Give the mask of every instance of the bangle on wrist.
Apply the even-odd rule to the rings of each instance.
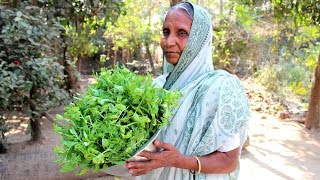
[[[201,162],[197,156],[192,156],[197,160],[198,168],[198,174],[200,174],[201,170]],[[190,173],[194,175],[195,175],[195,171],[189,170]]]

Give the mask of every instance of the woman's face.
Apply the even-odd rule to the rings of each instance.
[[[173,65],[176,65],[184,49],[189,36],[192,23],[192,21],[188,15],[184,10],[180,9],[168,13],[165,19],[162,30],[162,36],[160,42],[161,47],[168,62],[169,63]]]

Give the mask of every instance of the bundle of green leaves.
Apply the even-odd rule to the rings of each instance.
[[[63,126],[54,125],[55,132],[61,134],[62,138],[62,147],[55,146],[54,150],[59,157],[58,163],[64,164],[60,172],[67,172],[72,171],[78,166],[81,168],[78,174],[82,174],[91,168],[95,170],[104,169],[113,165],[121,164],[129,158],[141,147],[147,142],[156,131],[166,125],[171,114],[171,110],[178,104],[177,101],[182,95],[177,91],[168,91],[164,89],[155,87],[152,82],[151,76],[141,76],[134,73],[125,68],[118,68],[109,70],[102,69],[100,75],[96,77],[97,82],[91,85],[86,92],[76,98],[75,102],[65,107],[65,111],[64,115],[57,115],[56,118],[67,125]]]

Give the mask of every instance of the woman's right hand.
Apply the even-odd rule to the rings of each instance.
[[[138,176],[141,175],[146,174],[152,170],[162,167],[178,167],[179,165],[180,160],[183,156],[173,145],[156,140],[152,143],[159,148],[164,150],[160,152],[150,152],[144,151],[138,154],[138,156],[140,156],[144,157],[148,159],[148,161],[133,161],[126,164],[127,169],[128,167],[128,172],[134,176]]]

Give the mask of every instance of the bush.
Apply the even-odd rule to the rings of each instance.
[[[53,19],[47,19],[46,11],[34,6],[30,6],[28,2],[22,2],[14,10],[0,4],[0,94],[0,110],[12,110],[18,108],[17,110],[25,110],[31,115],[36,113],[40,115],[43,112],[48,110],[48,108],[55,106],[68,97],[68,95],[62,88],[64,78],[63,67],[57,62],[60,56],[57,52],[56,46],[61,43],[59,38],[59,34],[61,26]],[[33,109],[33,113],[30,110],[30,104],[26,102],[25,97],[32,99],[37,105],[37,109]],[[0,127],[3,133],[4,128]]]

